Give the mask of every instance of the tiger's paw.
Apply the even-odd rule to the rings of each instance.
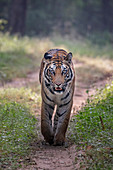
[[[62,137],[56,138],[54,140],[54,144],[52,145],[57,146],[61,146],[65,145],[65,139],[62,135]]]
[[[66,142],[60,141],[55,141],[53,145],[56,146],[63,146],[65,143]]]
[[[47,139],[45,139],[47,143],[49,143],[51,145],[54,143],[53,138],[52,136],[51,138]]]

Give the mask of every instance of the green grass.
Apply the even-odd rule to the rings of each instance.
[[[0,89],[0,102],[4,103],[8,101],[13,102],[15,102],[16,100],[16,102],[21,104],[25,103],[25,105],[31,109],[31,112],[33,112],[34,108],[40,107],[41,99],[40,93],[40,89],[37,89],[36,92],[32,92],[31,88],[7,88],[3,89]]]
[[[8,81],[13,79],[17,77],[25,77],[27,73],[33,72],[37,70],[39,68],[41,57],[42,57],[44,52],[49,49],[52,44],[53,43],[46,38],[40,40],[39,38],[35,39],[36,38],[30,38],[26,37],[20,38],[17,36],[9,36],[8,34],[4,34],[0,33],[0,82],[4,83],[4,81]]]
[[[90,170],[91,169],[111,169],[113,166],[113,83],[112,81],[111,85],[107,85],[103,90],[98,91],[97,95],[93,96],[93,98],[87,100],[87,104],[73,117],[73,120],[70,127],[71,139],[73,139],[76,144],[83,145],[81,146],[87,150],[87,151],[86,153],[87,155],[85,164],[87,164]],[[91,148],[88,151],[87,148]]]
[[[30,89],[23,89],[25,88],[17,89],[10,88],[8,89],[4,89],[0,90],[0,169],[9,169],[7,168],[15,169],[19,166],[21,166],[20,162],[22,158],[24,161],[24,157],[28,154],[29,154],[31,148],[30,145],[33,141],[38,140],[38,135],[36,131],[36,126],[37,120],[35,115],[34,117],[35,112],[34,110],[39,107],[40,102],[40,98],[36,93],[32,93]]]
[[[40,63],[41,59],[46,51],[53,48],[62,48],[73,53],[74,59],[77,61],[83,62],[88,65],[82,69],[78,70],[79,74],[80,72],[81,74],[80,78],[84,72],[87,72],[87,68],[88,69],[92,70],[90,76],[92,75],[92,71],[95,75],[96,78],[98,74],[101,79],[105,76],[112,73],[113,71],[113,60],[112,62],[113,54],[112,45],[108,44],[101,46],[93,44],[90,40],[82,38],[81,37],[77,39],[73,38],[68,38],[59,36],[54,36],[47,38],[35,38],[23,37],[19,38],[18,36],[11,36],[7,34],[4,34],[0,33],[0,83],[4,84],[5,82],[9,81],[18,77],[26,77],[27,73],[30,73],[38,70],[40,66]],[[84,75],[85,78],[88,75]],[[89,59],[90,56],[90,61]],[[84,70],[83,72],[81,71]]]
[[[100,80],[102,80],[109,76],[113,75],[113,55],[112,44],[108,43],[101,45],[94,43],[88,39],[81,37],[74,38],[66,37],[62,37],[58,35],[57,36],[53,36],[51,39],[54,43],[57,48],[62,48],[68,51],[71,51],[73,54],[74,65],[77,77],[76,78],[78,82],[80,81],[87,86],[91,85],[96,82]],[[80,63],[79,67],[76,67],[78,62],[79,65]]]
[[[56,46],[60,46],[60,47],[69,49],[74,55],[75,56],[78,58],[86,56],[89,57],[93,58],[97,57],[101,57],[106,58],[113,59],[113,57],[112,44],[108,43],[103,45],[100,44],[100,45],[96,43],[92,43],[92,41],[88,39],[81,37],[73,38],[75,37],[69,38],[71,37],[62,37],[59,35],[55,36],[54,36],[51,38],[54,43]],[[99,38],[97,37],[96,37],[97,39]]]

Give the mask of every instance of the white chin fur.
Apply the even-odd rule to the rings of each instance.
[[[63,91],[60,92],[54,91],[55,94],[59,95],[63,94]]]

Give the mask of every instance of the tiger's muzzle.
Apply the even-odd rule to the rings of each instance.
[[[56,85],[55,83],[53,88],[56,93],[61,93],[65,91],[65,86],[64,85],[60,83],[56,83]]]

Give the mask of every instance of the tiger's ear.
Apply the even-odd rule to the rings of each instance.
[[[70,64],[72,60],[72,56],[73,56],[71,52],[69,52],[65,58],[65,60],[69,62]]]
[[[51,59],[52,57],[52,55],[51,55],[46,52],[44,55],[44,58],[47,59]]]

